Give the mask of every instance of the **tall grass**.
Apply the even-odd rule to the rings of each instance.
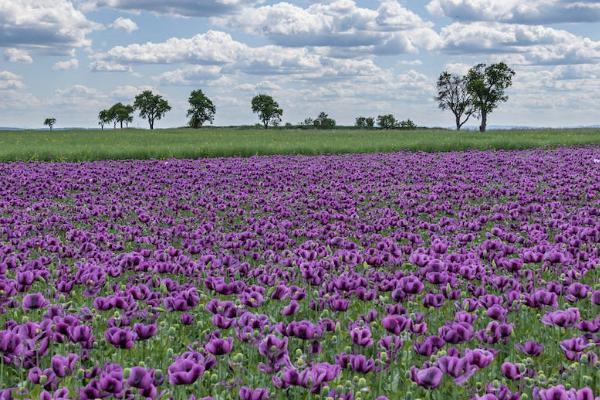
[[[308,155],[350,153],[409,151],[448,151],[478,149],[501,149],[550,148],[566,146],[600,145],[600,129],[520,130],[491,131],[486,133],[472,132],[457,132],[442,130],[391,131],[342,129],[328,131],[308,130],[276,130],[207,128],[198,130],[180,129],[169,129],[152,131],[131,129],[121,130],[17,131],[0,131],[0,161],[84,161],[110,159],[151,159],[265,155],[280,154],[303,154]]]

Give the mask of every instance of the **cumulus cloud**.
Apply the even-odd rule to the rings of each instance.
[[[8,71],[0,71],[0,90],[4,91],[5,90],[15,90],[24,88],[23,78],[18,75]]]
[[[190,38],[172,38],[160,43],[149,42],[141,44],[133,44],[126,46],[115,46],[107,52],[96,55],[97,61],[109,61],[121,64],[133,63],[158,64],[166,64],[180,62],[198,64],[225,64],[236,60],[238,56],[248,48],[245,44],[235,41],[229,34],[217,31],[209,31]]]
[[[69,53],[73,48],[88,46],[92,43],[87,37],[90,32],[99,27],[96,23],[89,21],[83,13],[75,8],[70,0],[0,0],[0,47],[25,47],[39,49],[59,54]]]
[[[97,68],[100,63],[114,64],[123,66],[137,64],[171,64],[182,63],[196,66],[192,68],[188,67],[163,74],[159,79],[165,82],[184,84],[201,76],[222,73],[232,74],[240,72],[252,75],[280,75],[291,76],[301,79],[317,79],[350,77],[377,73],[379,69],[371,59],[337,59],[312,51],[306,47],[290,48],[273,45],[251,47],[235,40],[227,33],[216,31],[209,31],[190,38],[172,38],[160,43],[133,44],[128,46],[119,46],[94,56],[96,59],[93,68]],[[223,69],[209,68],[211,66]]]
[[[526,1],[518,0],[431,0],[427,6],[428,11],[435,15],[444,16],[461,21],[493,21],[526,24],[539,24],[600,21],[600,1],[596,0],[530,0]]]
[[[75,69],[79,67],[79,63],[78,59],[74,58],[71,59],[57,62],[56,62],[53,67],[54,70],[60,70],[62,71]]]
[[[117,63],[103,60],[98,60],[91,63],[90,69],[95,72],[131,72],[131,67]]]
[[[171,71],[166,72],[157,77],[157,78],[161,83],[173,85],[189,85],[201,82],[203,83],[210,80],[219,79],[222,75],[222,67],[214,65],[196,65],[192,66],[189,66]]]
[[[22,49],[12,48],[7,48],[4,52],[5,60],[9,62],[16,63],[32,63],[33,59],[28,51]]]
[[[191,17],[205,17],[221,15],[238,11],[242,6],[257,2],[250,0],[147,0],[90,0],[85,3],[85,9],[102,8],[104,7],[137,12],[142,11],[147,11],[161,14]]]
[[[350,48],[366,52],[382,54],[392,54],[415,52],[420,48],[431,49],[435,48],[439,41],[438,36],[430,22],[425,21],[415,13],[403,6],[396,0],[383,0],[377,9],[359,7],[354,0],[337,0],[329,3],[316,3],[304,8],[285,2],[254,8],[246,8],[243,13],[213,18],[214,23],[230,27],[240,28],[249,33],[266,37],[275,44],[288,47],[302,47],[306,46],[317,47]]]
[[[573,34],[567,31],[543,26],[476,22],[478,23],[454,23],[442,29],[443,50],[449,53],[460,54],[472,54],[507,55],[514,63],[529,64],[581,64],[594,62],[600,59],[600,42]]]
[[[109,26],[114,29],[118,29],[126,31],[127,33],[131,33],[139,29],[137,24],[132,20],[128,18],[119,17]]]

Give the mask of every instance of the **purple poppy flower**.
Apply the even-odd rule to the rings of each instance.
[[[188,385],[192,384],[204,373],[205,369],[203,365],[191,359],[178,359],[168,367],[169,383],[173,385]]]
[[[269,394],[268,390],[264,388],[250,389],[249,387],[243,386],[239,391],[239,396],[240,400],[265,400],[269,398]]]
[[[513,363],[508,362],[504,362],[501,366],[501,371],[503,375],[507,378],[511,380],[519,380],[523,378],[523,372],[519,366]]]
[[[214,355],[222,355],[230,353],[232,351],[233,343],[233,338],[227,338],[223,339],[219,338],[212,338],[205,346],[205,350]]]
[[[32,294],[28,294],[24,296],[23,301],[23,306],[22,304],[24,310],[32,310],[41,308],[45,308],[49,303],[48,302],[41,293],[34,293]]]
[[[118,348],[125,349],[131,349],[134,345],[136,338],[136,334],[128,328],[123,329],[121,328],[113,327],[106,330],[104,334],[105,338],[109,343]]]
[[[412,381],[426,389],[435,389],[440,386],[442,381],[443,373],[439,368],[435,367],[430,367],[419,369],[413,366],[410,370],[410,377]]]
[[[525,354],[536,357],[538,356],[542,353],[544,349],[544,345],[534,341],[528,341],[526,342],[521,344],[521,343],[515,345],[516,348]]]

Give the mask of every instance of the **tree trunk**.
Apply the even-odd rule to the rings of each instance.
[[[481,119],[480,132],[486,132],[487,126],[487,113],[483,111],[482,111],[481,115]]]
[[[263,122],[264,124],[265,129],[268,129],[268,120],[267,120]]]
[[[150,129],[151,130],[155,129],[154,128],[154,121],[150,119],[149,121]]]
[[[120,129],[123,129],[123,121],[120,121]]]
[[[462,125],[460,120],[460,116],[456,116],[456,130],[459,131],[461,130]]]

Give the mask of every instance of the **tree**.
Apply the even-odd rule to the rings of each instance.
[[[46,126],[48,126],[51,132],[53,129],[54,124],[55,126],[56,120],[56,119],[52,117],[45,119],[43,124]]]
[[[506,89],[512,85],[512,80],[516,73],[504,63],[491,64],[493,65],[480,64],[470,69],[466,77],[466,87],[468,92],[472,99],[475,110],[479,113],[481,120],[480,131],[485,133],[487,126],[487,116],[502,103],[507,101],[508,97],[505,93]]]
[[[392,129],[396,127],[396,121],[395,117],[391,114],[386,114],[388,115],[379,115],[377,118],[377,123],[381,129]]]
[[[467,88],[467,78],[444,71],[439,77],[437,83],[437,92],[436,100],[440,109],[445,110],[449,110],[454,114],[457,132],[476,112],[472,98]]]
[[[271,96],[263,94],[259,94],[252,99],[251,103],[252,111],[258,114],[259,118],[263,125],[265,129],[268,129],[269,124],[276,124],[281,121],[283,111],[278,104]]]
[[[98,120],[99,120],[98,124],[100,125],[102,130],[104,130],[104,126],[112,121],[112,118],[110,114],[109,110],[101,110],[98,115]]]
[[[314,124],[315,128],[320,129],[333,129],[336,125],[336,121],[328,116],[325,112],[321,112],[318,117],[314,120]]]
[[[190,117],[189,126],[192,128],[200,128],[205,122],[210,121],[212,125],[216,111],[216,108],[212,101],[204,94],[202,90],[195,90],[192,91],[188,100],[190,105],[190,107],[187,112],[187,117]]]
[[[359,128],[373,128],[374,124],[374,118],[370,117],[358,117],[355,122],[355,126]]]
[[[154,95],[152,91],[146,90],[135,97],[134,106],[133,104],[134,109],[138,110],[141,118],[146,118],[148,121],[150,129],[153,130],[154,126],[156,120],[161,120],[162,118],[171,108],[167,101],[161,95]]]
[[[114,105],[107,111],[108,115],[109,121],[113,121],[115,128],[117,123],[119,123],[122,130],[124,121],[127,124],[133,122],[133,117],[134,107],[130,105],[125,105],[119,102]]]
[[[417,126],[412,120],[408,119],[404,121],[399,121],[401,122],[397,125],[401,128],[399,129],[403,129],[412,130],[417,128]]]

